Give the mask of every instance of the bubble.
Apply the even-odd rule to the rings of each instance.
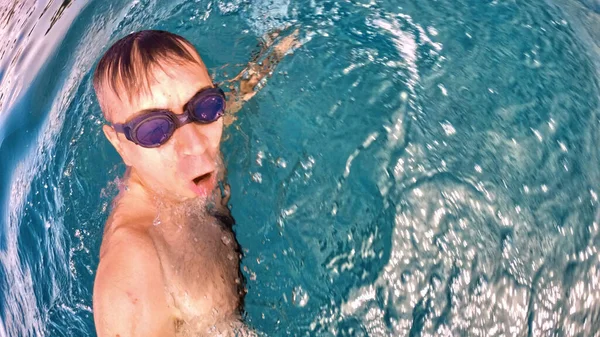
[[[277,158],[276,163],[277,167],[284,168],[286,168],[287,164],[286,161],[282,158]]]
[[[261,173],[257,172],[253,174],[252,175],[251,177],[252,181],[253,181],[257,183],[262,183],[262,177]]]
[[[293,304],[299,307],[305,307],[309,300],[309,296],[307,292],[301,287],[303,286],[297,286],[293,289],[292,296],[292,300]]]

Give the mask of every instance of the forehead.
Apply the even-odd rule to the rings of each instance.
[[[120,99],[115,93],[107,93],[105,100],[111,112],[110,115],[111,122],[116,123],[123,123],[140,111],[151,109],[167,109],[177,113],[181,113],[183,105],[196,93],[201,89],[212,85],[212,80],[203,64],[189,63],[184,64],[170,64],[152,68],[150,73],[148,90],[144,90],[130,100],[126,99]]]

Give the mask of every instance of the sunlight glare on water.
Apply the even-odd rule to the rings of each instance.
[[[241,266],[247,279],[246,322],[264,335],[369,336],[594,336],[600,333],[600,274],[598,198],[600,180],[598,155],[600,91],[598,85],[600,18],[594,1],[305,1],[301,0],[229,1],[169,1],[19,1],[0,7],[0,32],[8,43],[0,48],[0,186],[2,209],[0,244],[0,336],[95,336],[91,298],[102,233],[124,166],[101,132],[103,121],[91,84],[92,69],[104,50],[121,36],[140,29],[166,29],[192,40],[217,82],[240,72],[268,30],[299,28],[303,46],[284,59],[262,89],[240,112],[234,125],[226,130],[222,147],[231,186],[231,210],[237,222],[235,230],[245,255]]]

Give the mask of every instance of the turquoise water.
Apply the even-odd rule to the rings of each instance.
[[[247,324],[269,336],[600,336],[599,128],[600,4],[594,0],[572,1],[318,1],[265,0],[249,1],[69,1],[44,3],[31,0],[0,7],[0,110],[0,336],[94,336],[91,296],[103,225],[124,167],[100,131],[103,120],[90,83],[91,70],[105,48],[124,34],[145,28],[168,29],[193,41],[218,81],[242,69],[265,31],[287,25],[299,28],[305,45],[281,63],[264,89],[242,109],[234,126],[227,129],[223,149],[232,191],[231,210],[237,221],[236,232],[245,253],[243,268],[249,291],[246,301]]]

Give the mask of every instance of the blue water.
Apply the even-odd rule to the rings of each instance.
[[[218,81],[238,72],[249,59],[265,31],[284,26],[299,27],[304,45],[283,60],[263,90],[239,112],[237,123],[226,130],[223,150],[232,189],[231,210],[237,221],[236,233],[245,253],[243,268],[247,280],[246,321],[255,329],[270,336],[600,336],[600,233],[599,225],[600,145],[600,4],[595,0],[568,0],[306,1],[302,0],[212,1],[28,1],[0,6],[0,129],[0,336],[95,336],[91,297],[102,232],[124,166],[101,132],[103,120],[89,80],[95,63],[110,44],[131,31],[150,28],[171,30],[193,41]]]

